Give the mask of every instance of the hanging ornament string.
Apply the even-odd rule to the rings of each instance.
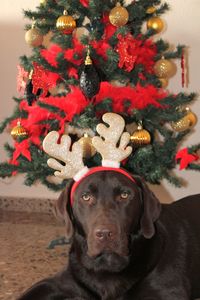
[[[187,89],[189,82],[188,65],[188,56],[187,49],[185,48],[182,49],[181,62],[181,77],[182,85],[183,89],[185,86]]]
[[[182,76],[181,74],[182,78],[182,86],[184,89],[185,85],[185,51],[183,50],[185,50],[183,47],[181,58],[181,62]]]

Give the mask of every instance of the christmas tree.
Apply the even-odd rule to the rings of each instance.
[[[169,43],[157,37],[164,27],[164,23],[161,17],[169,8],[167,4],[159,0],[137,0],[128,4],[122,1],[104,0],[41,0],[35,11],[24,11],[25,17],[32,21],[26,28],[25,40],[33,48],[31,57],[21,56],[18,68],[18,91],[21,97],[15,97],[16,108],[12,115],[1,123],[0,133],[9,127],[14,140],[14,145],[5,144],[5,148],[8,154],[8,161],[0,164],[0,178],[10,177],[20,173],[26,174],[25,184],[30,186],[38,180],[49,188],[56,191],[62,189],[65,185],[64,181],[55,181],[52,170],[48,167],[46,162],[48,158],[42,147],[42,141],[48,132],[54,130],[58,131],[60,135],[67,133],[71,135],[74,141],[79,140],[83,147],[85,160],[88,166],[100,165],[100,158],[91,144],[91,137],[95,135],[96,126],[105,112],[114,112],[122,115],[126,122],[127,128],[131,135],[130,145],[135,149],[124,166],[128,171],[141,176],[148,182],[158,184],[164,178],[178,187],[182,181],[172,173],[178,163],[181,169],[187,168],[199,171],[200,167],[196,162],[199,158],[198,153],[200,143],[181,150],[181,143],[197,122],[196,116],[188,106],[195,98],[195,94],[186,94],[181,92],[177,94],[170,93],[167,89],[168,80],[176,74],[176,65],[173,60],[179,58],[182,69],[182,85],[185,81],[184,56],[185,46],[179,45],[173,50]]]

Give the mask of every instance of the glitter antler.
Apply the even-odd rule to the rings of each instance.
[[[57,143],[59,138],[59,133],[55,131],[51,131],[45,138],[43,142],[43,148],[45,152],[51,156],[57,159],[52,158],[48,159],[47,163],[49,167],[50,167],[56,170],[54,175],[61,178],[73,178],[76,182],[83,174],[87,173],[88,169],[86,166],[84,166],[82,154],[82,149],[81,144],[77,142],[73,144],[71,152],[70,150],[71,142],[71,138],[67,135],[63,135],[61,138],[60,144]],[[64,165],[57,161],[57,160],[61,161],[66,164]]]
[[[125,121],[121,116],[114,113],[105,113],[102,118],[105,123],[109,124],[109,128],[103,124],[99,124],[96,129],[100,136],[101,137],[93,137],[92,142],[94,146],[97,150],[102,156],[103,160],[102,161],[102,166],[118,167],[120,166],[120,162],[126,158],[131,154],[132,150],[132,146],[127,146],[130,141],[130,135],[127,131],[123,133],[125,126]],[[119,142],[119,146],[117,146],[118,144]],[[120,138],[120,143],[119,141]]]

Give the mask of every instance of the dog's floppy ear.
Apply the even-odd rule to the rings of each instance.
[[[157,198],[154,194],[148,187],[147,185],[140,177],[134,176],[135,179],[138,185],[140,186],[142,194],[143,207],[143,211],[140,222],[141,230],[144,237],[148,239],[152,238],[152,237],[155,233],[155,228],[154,223],[158,218],[160,214],[161,210],[161,204]]]
[[[68,208],[70,203],[70,194],[72,185],[74,181],[73,180],[69,180],[65,188],[58,198],[55,203],[55,212],[56,216],[64,222],[66,226],[66,234],[67,238],[70,238],[72,236],[73,232],[73,226],[70,217]]]

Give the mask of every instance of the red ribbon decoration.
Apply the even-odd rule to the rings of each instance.
[[[190,163],[199,159],[199,156],[195,154],[190,154],[189,155],[188,150],[189,149],[185,148],[181,150],[176,154],[176,161],[180,159],[180,168],[178,169],[182,170],[187,168]]]
[[[16,141],[15,146],[16,149],[13,154],[12,164],[16,164],[17,160],[20,155],[22,155],[28,159],[30,162],[31,160],[31,156],[29,148],[29,141],[30,140],[26,139],[19,143],[17,142]]]

